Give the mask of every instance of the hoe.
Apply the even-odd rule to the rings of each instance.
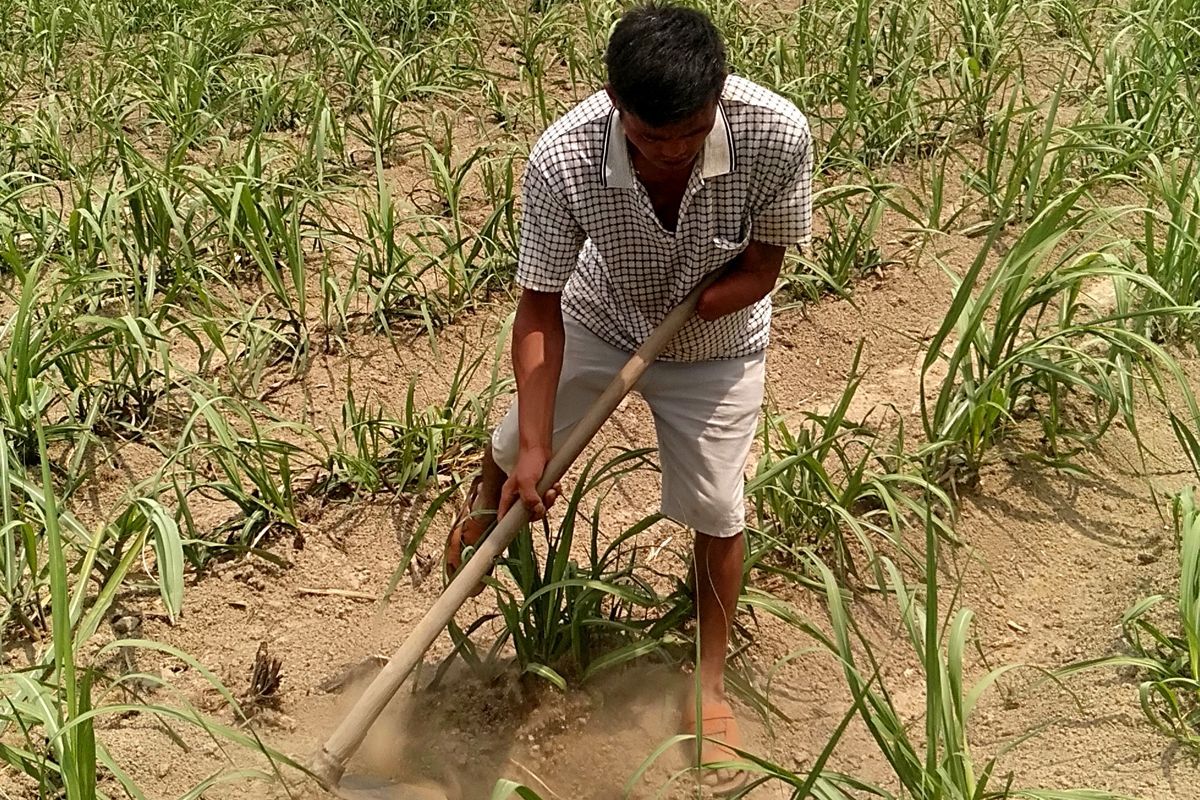
[[[357,800],[443,800],[447,795],[424,786],[382,782],[366,776],[345,774],[346,764],[363,741],[375,721],[476,586],[529,520],[529,509],[518,501],[494,526],[404,642],[393,655],[322,747],[313,755],[308,768],[326,789],[341,797]],[[715,270],[693,289],[680,305],[671,311],[626,363],[562,443],[549,462],[538,489],[541,494],[557,483],[605,422],[695,310],[701,292],[716,279],[722,270]]]

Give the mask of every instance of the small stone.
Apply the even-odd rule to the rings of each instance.
[[[171,762],[163,762],[157,767],[156,774],[159,779],[165,778],[170,771],[172,766]]]
[[[1155,554],[1148,551],[1142,551],[1137,553],[1137,562],[1141,565],[1148,565],[1157,562],[1160,558]]]
[[[1114,501],[1109,498],[1105,498],[1101,503],[1101,507],[1104,511],[1109,512],[1114,512],[1116,509],[1116,505]]]
[[[273,724],[282,729],[290,733],[295,732],[298,728],[298,724],[294,719],[287,715],[278,712],[272,719]]]

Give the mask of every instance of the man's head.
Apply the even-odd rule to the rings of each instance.
[[[616,24],[609,41],[606,56],[609,94],[621,114],[627,137],[655,166],[671,169],[686,165],[699,153],[715,119],[717,103],[727,75],[726,51],[718,31],[705,15],[689,8],[652,3],[630,11]]]

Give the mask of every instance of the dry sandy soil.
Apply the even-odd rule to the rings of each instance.
[[[1153,496],[1185,485],[1189,475],[1167,425],[1147,407],[1141,433],[1164,459],[1142,471],[1127,431],[1114,429],[1099,450],[1079,458],[1093,478],[1055,473],[1019,457],[997,460],[963,496],[958,531],[963,543],[943,559],[944,602],[976,613],[970,671],[975,678],[1004,663],[1051,667],[1121,651],[1119,624],[1123,611],[1142,596],[1175,592],[1176,560],[1169,526]],[[189,584],[185,616],[172,627],[145,602],[145,634],[188,651],[235,690],[245,689],[256,649],[265,641],[284,669],[276,708],[262,711],[250,726],[271,746],[303,758],[330,733],[372,673],[373,662],[331,692],[327,684],[347,667],[390,652],[402,642],[440,591],[440,550],[449,515],[442,513],[390,603],[378,604],[426,498],[383,496],[323,508],[307,523],[302,550],[288,539],[271,545],[290,565],[283,570],[256,559],[223,564]],[[456,668],[436,689],[423,689],[431,670],[408,684],[369,735],[351,768],[387,778],[431,781],[456,798],[486,798],[499,777],[525,782],[547,798],[623,798],[627,781],[673,730],[683,675],[667,665],[645,664],[610,674],[569,693],[523,684],[506,672],[481,677]],[[1036,683],[1041,673],[1019,669],[991,688],[969,726],[978,762],[1038,726],[1042,735],[1001,756],[998,774],[1014,773],[1014,787],[1093,787],[1153,800],[1195,797],[1200,775],[1195,762],[1147,724],[1139,710],[1135,676],[1103,669],[1056,686]],[[771,401],[790,418],[828,403],[842,392],[856,344],[863,339],[866,374],[852,417],[889,404],[910,419],[918,397],[917,375],[925,341],[949,302],[949,284],[932,258],[890,245],[903,265],[858,286],[855,305],[836,299],[778,313],[769,361]],[[741,708],[751,748],[783,766],[801,770],[818,755],[850,704],[839,667],[795,629],[760,613],[749,655],[780,711],[768,724]],[[247,762],[245,755],[177,726],[190,748],[182,753],[149,716],[107,720],[101,736],[150,797],[173,797],[220,769]],[[364,342],[358,353],[327,358],[275,400],[312,419],[336,412],[349,365],[357,383],[398,404],[409,375],[425,373],[432,397],[439,387],[432,358],[421,344],[398,351]],[[921,740],[924,687],[890,597],[865,594],[854,599],[851,610],[870,632],[897,706]],[[601,536],[612,536],[657,507],[657,483],[648,471],[625,480],[607,503]],[[830,767],[894,789],[887,764],[864,727],[854,722],[837,748]],[[142,656],[144,668],[161,669],[185,698],[229,722],[228,710],[195,670]],[[594,445],[651,446],[647,411],[632,397],[606,427]],[[695,796],[675,754],[667,754],[636,781],[633,796]],[[802,587],[771,579],[762,585],[821,627],[826,619],[822,598]],[[445,340],[490,344],[507,307],[458,323]],[[662,522],[641,535],[643,544],[668,543],[668,560],[687,542],[686,532]],[[215,788],[206,797],[283,796],[279,787],[241,782]],[[459,623],[470,622],[493,608],[487,592],[460,611]],[[444,635],[428,655],[432,666],[451,648]],[[767,785],[753,797],[787,797],[785,790]],[[976,246],[961,239],[946,246],[947,254]]]
[[[1140,434],[1162,459],[1142,469],[1128,431],[1113,429],[1099,449],[1078,458],[1091,477],[1053,472],[1023,457],[1020,437],[1008,458],[997,458],[962,495],[957,528],[962,544],[942,557],[943,605],[975,611],[969,673],[975,680],[1002,664],[1027,664],[993,685],[971,719],[970,734],[978,764],[1035,729],[1040,735],[1000,755],[994,789],[1011,773],[1014,787],[1091,787],[1151,800],[1200,798],[1200,764],[1146,722],[1139,707],[1137,676],[1110,668],[1080,675],[1059,686],[1041,681],[1038,670],[1121,652],[1120,623],[1124,611],[1141,597],[1176,592],[1177,560],[1162,498],[1193,478],[1164,419],[1148,405],[1139,418]],[[266,545],[287,567],[254,558],[226,561],[189,580],[183,616],[171,625],[154,597],[124,599],[126,611],[142,619],[144,637],[177,646],[237,693],[245,693],[256,652],[264,643],[283,666],[276,701],[243,727],[279,751],[304,760],[331,733],[385,656],[398,647],[439,594],[442,539],[451,515],[441,512],[389,603],[379,602],[430,498],[389,494],[311,508],[298,539],[282,537]],[[668,665],[648,662],[610,673],[568,693],[518,680],[509,670],[477,676],[458,665],[433,689],[426,684],[452,644],[444,634],[429,652],[425,669],[404,688],[368,736],[350,769],[387,779],[429,783],[454,800],[486,799],[500,777],[520,781],[550,798],[600,800],[627,797],[695,797],[678,753],[668,753],[637,778],[641,765],[673,734],[686,674]],[[792,421],[827,406],[842,393],[860,340],[866,375],[849,416],[915,420],[924,347],[950,304],[950,284],[937,260],[961,270],[981,241],[947,235],[921,251],[891,218],[877,242],[897,265],[856,285],[853,304],[836,299],[778,312],[769,358],[770,404]],[[382,402],[398,417],[410,377],[419,376],[418,401],[442,399],[461,344],[486,360],[471,387],[484,388],[498,330],[512,307],[502,304],[457,322],[441,334],[442,360],[418,337],[395,348],[381,337],[352,336],[348,352],[318,356],[301,380],[280,382],[270,393],[270,406],[289,418],[329,429],[337,425],[349,380],[358,399]],[[817,757],[851,705],[840,667],[795,628],[762,613],[742,619],[754,636],[746,657],[780,713],[765,721],[739,705],[750,748],[781,766],[802,772]],[[214,774],[265,763],[247,752],[180,721],[168,729],[150,714],[103,716],[98,735],[148,799],[175,799]],[[924,681],[900,626],[894,598],[863,592],[850,603],[883,665],[882,679],[918,742],[923,738]],[[141,651],[137,668],[161,675],[169,684],[145,698],[166,705],[190,704],[225,724],[236,724],[227,704],[197,667]],[[134,443],[98,470],[75,513],[87,524],[102,519],[129,485],[153,471],[161,457]],[[623,480],[606,502],[599,535],[608,540],[657,508],[657,477],[647,470]],[[895,790],[895,779],[866,728],[855,720],[837,747],[828,767]],[[653,446],[649,413],[634,397],[605,426],[593,448]],[[824,599],[801,586],[755,573],[755,586],[773,593],[818,627],[828,627]],[[639,536],[640,547],[664,546],[657,569],[682,571],[688,532],[661,522]],[[212,798],[285,798],[289,790],[264,782],[230,780],[205,791]],[[491,592],[464,605],[457,619],[464,625],[495,609]],[[38,788],[0,776],[0,799],[36,797]],[[388,177],[408,186],[410,201],[423,172],[397,166]],[[199,523],[220,521],[229,509],[214,502]],[[756,789],[754,798],[788,797],[778,785]],[[1200,361],[1184,362],[1195,382]],[[966,194],[956,185],[947,187],[948,199]],[[317,795],[312,786],[299,786],[295,795]]]

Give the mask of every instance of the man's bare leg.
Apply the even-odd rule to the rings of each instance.
[[[492,447],[490,443],[486,446],[482,462],[480,490],[474,510],[479,511],[494,511],[498,508],[502,489],[508,476],[495,461],[493,457]]]
[[[495,513],[498,508],[503,487],[508,476],[494,460],[490,442],[485,449],[482,462],[477,495],[471,509],[471,515],[463,517],[457,527],[450,532],[447,543],[446,553],[447,571],[448,575],[453,576],[462,563],[462,551],[464,547],[476,545],[495,520]]]
[[[742,588],[745,539],[743,534],[731,537],[716,537],[697,532],[694,547],[695,589],[700,645],[698,676],[701,717],[710,721],[705,730],[708,735],[737,747],[742,745],[736,724],[730,717],[720,720],[722,714],[731,714],[725,691],[725,673],[727,650],[738,599]],[[736,760],[738,755],[711,742],[705,742],[701,748],[702,762]],[[693,696],[692,703],[685,711],[684,718],[694,728],[695,708]],[[730,776],[720,775],[717,780],[726,781]]]

